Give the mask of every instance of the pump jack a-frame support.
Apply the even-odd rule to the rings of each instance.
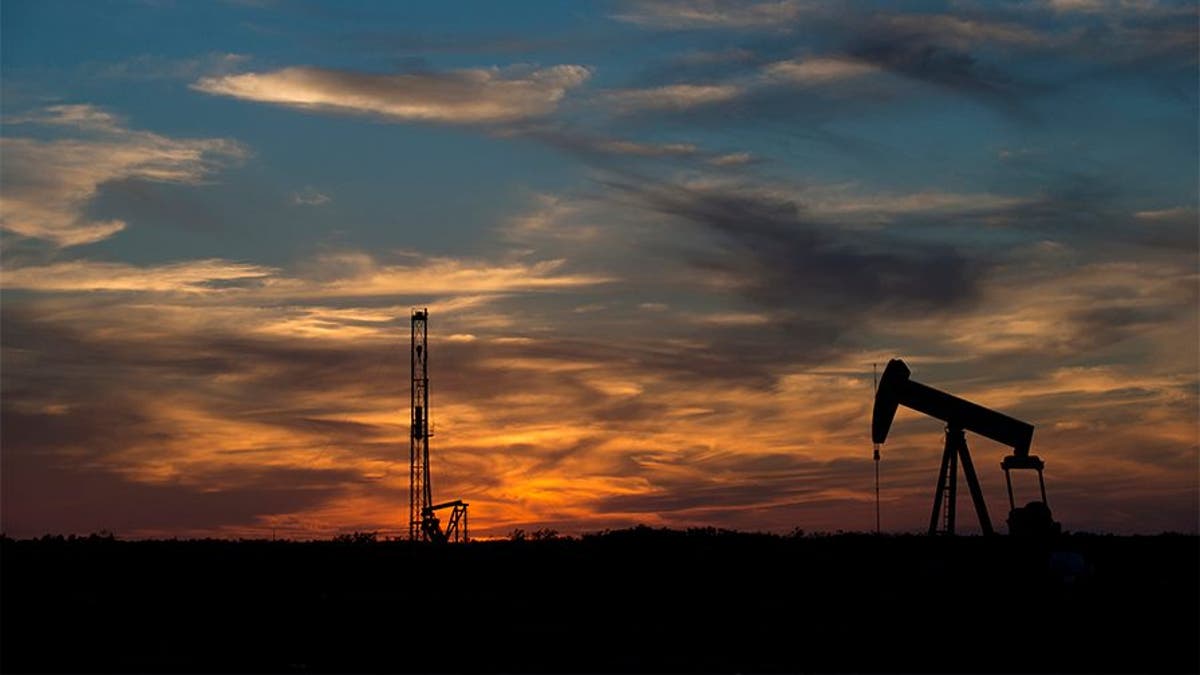
[[[939,516],[942,520],[940,532],[954,535],[956,519],[957,476],[958,462],[961,461],[962,467],[983,534],[989,536],[994,533],[987,508],[966,442],[964,431],[961,427],[947,426],[945,434],[945,447],[937,483],[929,526],[929,534],[938,534]]]

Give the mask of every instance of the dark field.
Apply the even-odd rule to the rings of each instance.
[[[239,672],[1200,672],[1200,539],[1194,536],[1117,537],[1073,535],[1043,544],[1006,537],[945,539],[851,535],[793,537],[637,528],[581,538],[442,546],[360,542],[117,541],[98,539],[2,541],[2,669],[6,671]]]

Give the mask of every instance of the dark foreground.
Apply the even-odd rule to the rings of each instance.
[[[1193,536],[1121,537],[1067,536],[1050,545],[1010,539],[840,536],[791,538],[706,531],[671,532],[641,528],[576,539],[439,546],[341,541],[314,543],[194,541],[121,542],[101,539],[2,541],[0,666],[4,672],[785,672],[1200,672],[1200,540]]]

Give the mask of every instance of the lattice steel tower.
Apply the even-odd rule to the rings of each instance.
[[[433,504],[430,476],[429,445],[430,432],[427,328],[428,309],[413,309],[411,320],[410,485],[409,541],[468,541],[467,503],[457,500],[440,504]],[[444,532],[435,512],[450,508],[450,517]]]
[[[411,376],[410,467],[410,499],[409,540],[414,541],[422,538],[423,515],[432,504],[429,468],[428,387],[427,308],[413,310],[411,318]]]

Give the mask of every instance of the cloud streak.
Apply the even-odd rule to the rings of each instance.
[[[692,84],[677,84],[647,89],[632,89],[608,92],[604,97],[617,112],[626,113],[648,110],[662,110],[677,111],[729,101],[741,95],[742,91],[739,87],[728,84],[698,85]]]
[[[877,68],[870,64],[850,59],[838,57],[815,57],[774,62],[764,67],[764,74],[769,77],[800,84],[814,84],[834,82],[857,78],[877,72]]]
[[[251,280],[260,280],[274,274],[276,270],[262,266],[211,259],[147,267],[141,267],[120,263],[110,263],[81,260],[46,265],[9,268],[0,277],[0,286],[11,289],[22,289],[46,292],[115,291],[120,292],[170,292],[201,293],[218,291],[222,284]]]
[[[798,203],[750,191],[724,188],[660,184],[615,182],[610,184],[647,208],[675,218],[714,238],[717,248],[692,254],[692,263],[701,269],[724,274],[739,292],[769,308],[796,310],[838,309],[838,321],[847,322],[847,316],[886,304],[894,311],[917,310],[926,311],[956,306],[972,299],[986,261],[981,258],[968,259],[964,253],[944,245],[904,243],[865,245],[839,234],[838,229],[806,217]]]
[[[326,254],[303,265],[298,274],[288,275],[276,268],[214,259],[145,266],[84,260],[8,268],[0,278],[3,288],[55,293],[87,292],[164,293],[218,294],[235,292],[260,299],[363,297],[400,295],[430,297],[449,295],[547,291],[584,287],[607,283],[613,278],[594,274],[563,272],[567,260],[559,259],[534,262],[499,263],[436,257],[409,264],[383,264],[365,253]]]
[[[128,179],[196,185],[226,164],[243,160],[248,154],[244,146],[230,139],[176,139],[124,127],[118,117],[90,105],[52,106],[44,114],[18,120],[63,128],[81,137],[44,140],[26,137],[0,137],[0,150],[4,155],[0,176],[5,192],[0,228],[17,235],[49,241],[60,247],[78,246],[104,240],[126,228],[128,223],[119,219],[93,221],[84,214],[87,206],[104,183]]]
[[[303,190],[293,192],[292,196],[292,200],[293,205],[304,206],[320,206],[330,203],[333,199],[328,195],[323,193],[310,186],[306,186]]]
[[[585,82],[590,76],[590,69],[577,65],[560,65],[542,69],[473,69],[381,75],[299,66],[272,71],[201,78],[193,85],[194,89],[210,94],[309,110],[372,115],[399,122],[434,122],[452,124],[501,124],[542,117],[554,112],[565,95]]]
[[[777,30],[788,27],[790,23],[800,17],[811,4],[802,0],[774,0],[740,3],[729,3],[716,0],[641,0],[628,3],[623,10],[614,15],[616,19],[643,27],[674,30],[719,29],[760,29]]]

